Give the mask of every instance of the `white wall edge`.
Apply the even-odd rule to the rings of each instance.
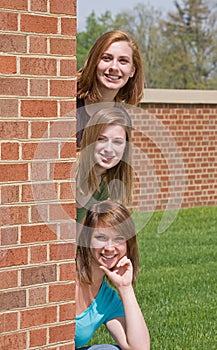
[[[172,103],[193,104],[217,104],[217,90],[200,90],[166,89],[144,89],[144,94],[142,99],[139,103]]]

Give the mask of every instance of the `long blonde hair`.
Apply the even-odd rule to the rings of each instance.
[[[120,41],[124,41],[128,42],[132,50],[133,63],[135,67],[135,73],[133,77],[129,79],[125,86],[120,89],[115,98],[117,102],[124,102],[128,104],[136,105],[141,99],[143,95],[144,83],[143,71],[141,55],[140,51],[136,42],[126,33],[122,31],[118,30],[114,30],[103,34],[103,35],[98,38],[93,46],[90,51],[86,61],[83,67],[79,70],[78,75],[77,97],[81,99],[88,97],[91,103],[100,102],[102,97],[98,88],[98,85],[96,72],[97,66],[102,56],[105,51],[112,43]]]
[[[139,272],[139,254],[137,241],[135,227],[134,223],[127,208],[117,202],[106,200],[93,205],[89,210],[85,219],[85,221],[78,239],[77,246],[76,264],[77,268],[77,276],[80,283],[85,283],[92,284],[92,266],[91,239],[94,230],[102,225],[106,230],[110,228],[117,231],[120,234],[126,239],[127,249],[127,257],[131,260],[133,267],[133,283],[134,283]]]
[[[126,110],[120,107],[112,107],[108,108],[104,108],[97,111],[90,119],[86,126],[83,134],[80,152],[78,159],[78,165],[76,183],[78,192],[82,195],[87,195],[92,192],[99,189],[99,185],[95,168],[94,155],[95,144],[104,128],[109,125],[120,125],[125,128],[126,136],[126,144],[123,156],[119,163],[111,169],[107,169],[103,177],[108,184],[109,188],[109,196],[112,200],[116,200],[125,205],[131,204],[132,196],[133,170],[132,172],[131,132],[131,120]]]

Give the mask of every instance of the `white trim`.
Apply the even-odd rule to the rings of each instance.
[[[194,104],[217,104],[217,90],[197,90],[165,89],[144,89],[144,94],[142,99],[139,103],[173,103]]]

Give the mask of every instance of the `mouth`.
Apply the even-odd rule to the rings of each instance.
[[[115,81],[121,79],[121,76],[108,74],[105,74],[105,77],[113,81]]]
[[[106,156],[102,154],[99,155],[102,157],[103,162],[107,163],[111,162],[114,158],[114,156]]]
[[[112,260],[116,258],[117,254],[113,255],[107,255],[101,254],[102,258],[103,258],[109,261],[110,260]]]

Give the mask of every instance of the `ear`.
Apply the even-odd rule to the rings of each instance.
[[[130,76],[131,79],[134,75],[136,70],[134,65],[132,68],[132,70]]]

